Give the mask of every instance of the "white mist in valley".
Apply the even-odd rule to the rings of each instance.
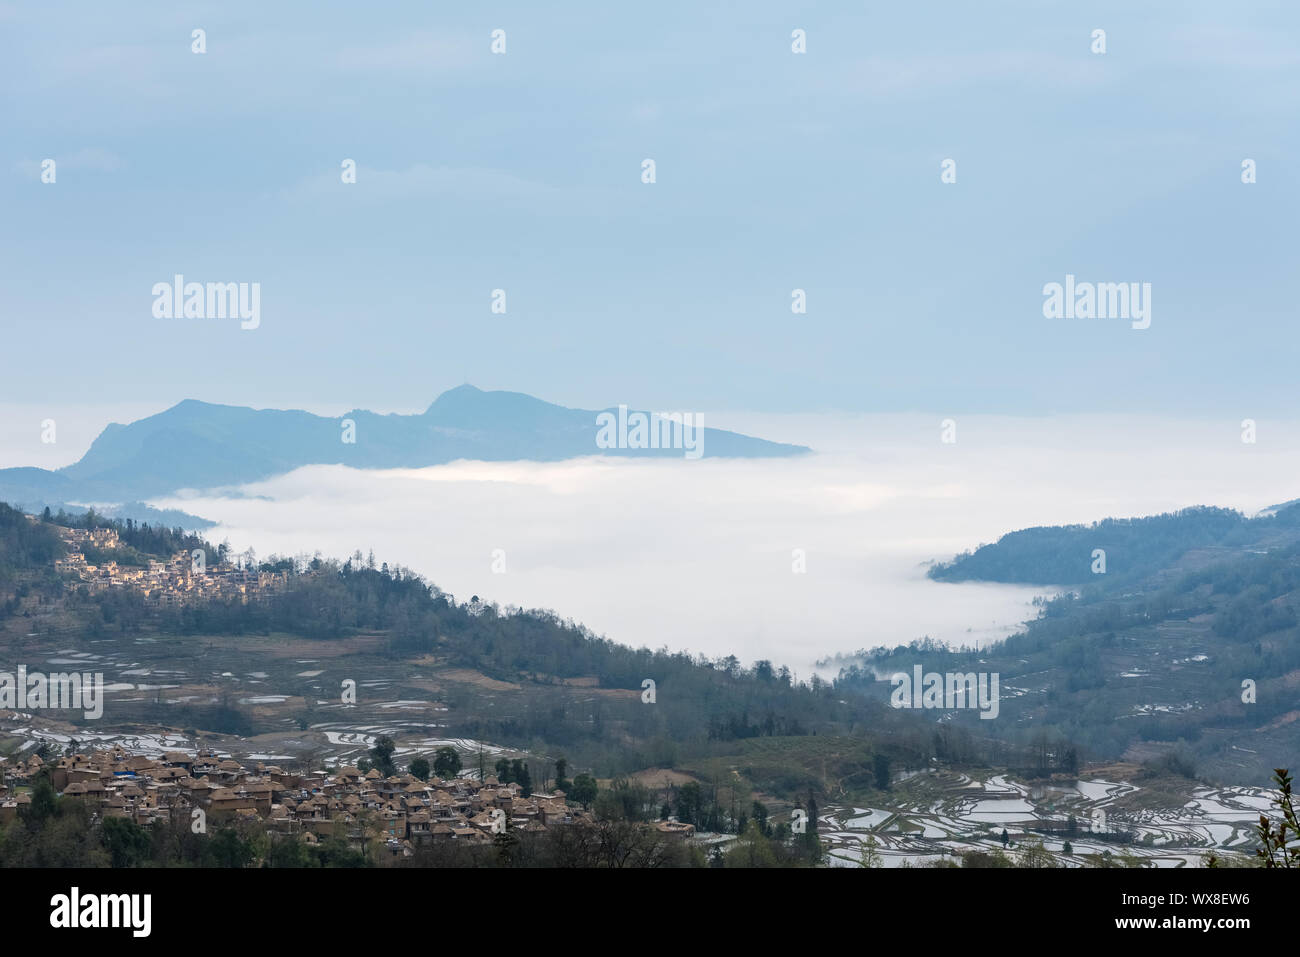
[[[454,463],[431,468],[373,472],[332,465],[305,468],[224,496],[178,497],[155,502],[221,521],[208,537],[265,556],[309,553],[344,559],[356,550],[412,569],[453,596],[554,611],[622,644],[784,663],[806,677],[819,657],[929,636],[958,645],[980,645],[1007,635],[1035,613],[1031,599],[1053,589],[1011,585],[945,584],[926,579],[924,566],[1029,525],[1082,523],[1112,516],[1146,515],[1193,505],[1230,506],[1252,512],[1298,494],[1284,477],[1300,473],[1295,426],[1261,426],[1260,442],[1243,444],[1236,421],[1213,423],[1093,416],[1010,419],[974,415],[956,419],[956,443],[941,443],[937,416],[718,416],[710,424],[816,447],[816,454],[787,459],[628,460],[596,456],[557,463]]]
[[[620,643],[786,664],[805,677],[817,658],[926,636],[962,645],[982,645],[1006,635],[1035,613],[1030,601],[1051,587],[933,583],[923,567],[1022,527],[1150,514],[1200,504],[1240,508],[1248,513],[1299,495],[1285,477],[1300,474],[1300,429],[1261,422],[1257,444],[1243,444],[1238,421],[1194,422],[1120,417],[956,418],[956,442],[942,443],[939,416],[707,416],[710,425],[813,446],[817,453],[791,459],[638,461],[597,456],[563,462],[457,463],[418,470],[360,471],[340,466],[313,466],[224,495],[182,496],[156,501],[221,522],[208,536],[259,556],[315,553],[344,559],[356,550],[412,569],[457,598],[552,610]]]

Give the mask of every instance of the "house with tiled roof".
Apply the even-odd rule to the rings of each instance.
[[[410,856],[416,846],[443,839],[490,844],[503,811],[514,829],[527,832],[588,820],[584,812],[568,807],[562,794],[521,796],[518,785],[465,779],[421,781],[408,773],[384,777],[375,769],[364,775],[349,765],[327,772],[296,774],[259,762],[247,766],[206,748],[195,754],[172,750],[155,759],[114,745],[44,763],[37,754],[4,764],[5,776],[16,785],[26,784],[35,774],[47,774],[62,796],[82,803],[95,817],[127,817],[144,826],[175,819],[188,820],[194,807],[235,819],[262,821],[268,834],[299,834],[308,842],[342,836],[356,846],[386,846],[395,857]],[[26,794],[11,797],[7,786],[0,786],[0,822],[14,819],[20,807],[31,800]]]

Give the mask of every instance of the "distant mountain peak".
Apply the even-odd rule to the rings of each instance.
[[[467,383],[441,393],[422,415],[378,414],[356,409],[343,416],[321,416],[300,410],[258,409],[186,399],[164,411],[128,424],[107,426],[79,461],[54,472],[32,468],[0,470],[0,500],[31,506],[80,500],[105,503],[140,501],[182,490],[233,487],[264,480],[310,465],[344,465],[361,469],[421,468],[461,460],[496,461],[555,461],[597,455],[670,458],[684,455],[682,449],[635,446],[607,448],[597,444],[598,426],[596,412],[563,407],[520,392],[485,391]],[[809,449],[705,427],[701,454],[716,458],[760,458],[799,455]],[[352,441],[342,441],[341,425],[349,421]]]
[[[426,414],[441,406],[460,405],[488,394],[472,384],[466,383],[444,391],[436,397],[426,410]]]

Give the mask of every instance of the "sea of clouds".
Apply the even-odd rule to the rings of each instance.
[[[459,463],[417,470],[360,471],[340,466],[314,466],[225,494],[184,495],[154,502],[220,521],[209,537],[259,555],[315,553],[343,558],[358,550],[413,569],[463,601],[474,595],[503,606],[547,608],[622,643],[786,664],[805,677],[819,658],[864,647],[900,644],[925,635],[957,644],[980,645],[1008,634],[1035,613],[1030,601],[1053,588],[931,582],[924,566],[1023,527],[1152,514],[1198,504],[1234,507],[1250,513],[1300,495],[1300,427],[1261,420],[1255,444],[1242,443],[1240,420],[1186,421],[1126,416],[956,417],[956,443],[942,443],[939,415],[708,416],[711,425],[813,446],[815,454],[791,459],[629,461],[597,456],[557,463]]]

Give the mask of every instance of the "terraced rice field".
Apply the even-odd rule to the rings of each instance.
[[[1271,794],[1263,789],[1194,787],[1183,804],[1168,807],[1136,785],[1087,778],[1070,784],[1023,785],[998,774],[982,780],[954,771],[936,770],[906,776],[894,784],[892,802],[871,807],[827,805],[820,816],[820,832],[835,866],[858,866],[869,836],[874,838],[882,866],[919,865],[977,850],[1002,851],[1001,833],[1005,828],[1010,840],[1005,852],[1014,859],[1022,840],[1040,841],[1059,867],[1096,866],[1103,855],[1130,855],[1146,867],[1199,867],[1212,849],[1222,855],[1253,854],[1255,825],[1261,812],[1270,809]],[[1119,843],[1101,836],[1118,831],[1132,832],[1132,843]],[[1074,834],[1064,833],[1071,816],[1077,821]],[[1064,853],[1067,839],[1072,853]]]

